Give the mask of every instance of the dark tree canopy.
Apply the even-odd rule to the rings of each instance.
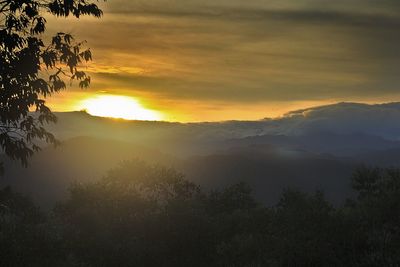
[[[42,210],[34,205],[32,200],[8,188],[0,189],[0,256],[0,266],[174,266],[229,266],[238,267],[261,266],[296,266],[300,267],[319,266],[350,266],[363,267],[400,266],[400,169],[360,169],[353,176],[353,197],[341,205],[332,205],[325,198],[322,192],[306,193],[291,189],[284,190],[279,203],[269,208],[255,200],[249,186],[243,183],[236,184],[216,190],[210,191],[185,179],[183,175],[169,168],[149,164],[136,160],[123,163],[107,173],[103,178],[90,182],[73,184],[67,198],[57,204],[53,210]]]
[[[85,42],[76,42],[71,34],[60,32],[56,34],[48,44],[43,40],[42,36],[46,28],[45,14],[54,15],[58,17],[68,17],[72,16],[78,18],[83,15],[90,15],[96,17],[102,17],[102,12],[97,5],[90,0],[0,0],[0,146],[4,153],[13,159],[18,160],[26,167],[28,158],[36,151],[40,149],[39,145],[44,142],[52,144],[57,144],[56,138],[44,128],[45,124],[56,122],[56,117],[46,105],[45,98],[66,88],[66,80],[77,80],[81,88],[87,88],[90,83],[90,77],[84,72],[79,69],[80,64],[92,60],[91,51],[85,47]]]

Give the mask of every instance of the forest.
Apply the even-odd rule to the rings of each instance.
[[[311,194],[288,188],[282,192],[279,202],[275,205],[269,206],[260,203],[254,199],[250,186],[240,183],[216,190],[206,190],[185,179],[184,175],[173,169],[136,160],[123,162],[96,181],[71,184],[67,198],[48,210],[39,208],[31,199],[14,191],[9,187],[1,189],[0,194],[0,266],[7,266],[400,266],[400,170],[362,167],[356,170],[351,179],[353,196],[340,205],[333,205],[326,200],[323,192],[317,191]]]

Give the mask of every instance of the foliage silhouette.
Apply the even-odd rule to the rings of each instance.
[[[56,122],[56,118],[44,101],[46,97],[66,88],[65,79],[78,80],[80,88],[87,88],[90,83],[90,77],[84,72],[79,69],[80,64],[92,60],[91,50],[84,47],[86,42],[78,42],[68,33],[59,32],[53,37],[50,43],[46,43],[42,37],[46,27],[45,14],[51,14],[60,17],[68,17],[72,16],[78,18],[83,15],[98,17],[102,16],[102,11],[91,0],[52,0],[48,1],[42,0],[0,0],[0,147],[10,157],[19,161],[26,167],[29,158],[34,152],[40,149],[40,141],[54,144],[58,143],[55,137],[43,127],[47,123]],[[35,111],[34,115],[29,111]]]
[[[400,266],[399,239],[400,171],[393,169],[360,169],[354,175],[352,180],[355,193],[355,198],[338,207],[333,206],[325,200],[323,193],[308,194],[289,189],[284,191],[278,204],[272,207],[266,207],[254,201],[249,187],[242,183],[211,192],[202,191],[200,187],[184,179],[183,175],[171,169],[147,164],[140,161],[125,162],[96,182],[72,185],[69,198],[56,206],[52,213],[44,214],[28,199],[12,192],[8,187],[0,191],[0,199],[4,205],[0,210],[0,242],[2,255],[0,265],[5,266],[223,266]]]
[[[51,228],[44,213],[37,208],[30,199],[13,192],[10,188],[5,188],[0,191],[0,258],[0,266],[53,266],[61,256],[57,254],[61,251],[56,249],[55,235]]]
[[[368,249],[365,253],[363,260],[363,264],[371,266],[398,266],[400,263],[400,170],[394,169],[368,168],[364,167],[356,171],[353,178],[353,187],[358,191],[357,200],[353,203],[348,204],[356,211],[352,215],[357,217],[359,230],[364,234],[363,238]]]

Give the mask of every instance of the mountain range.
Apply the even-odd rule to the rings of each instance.
[[[211,190],[225,185],[243,181],[248,183],[253,187],[255,196],[268,204],[275,204],[282,190],[290,186],[305,191],[323,190],[329,200],[339,203],[351,196],[350,179],[352,172],[361,165],[389,167],[400,167],[400,103],[392,103],[373,105],[354,103],[340,103],[336,104],[294,111],[273,119],[268,118],[256,121],[230,121],[220,122],[186,123],[139,121],[128,121],[90,116],[84,112],[57,113],[59,123],[47,127],[63,142],[59,148],[47,147],[33,157],[28,168],[23,168],[17,163],[4,158],[6,172],[0,183],[2,186],[9,185],[32,196],[41,206],[48,206],[63,198],[69,185],[74,182],[83,182],[97,179],[123,160],[137,159],[172,167],[184,173],[187,178]]]

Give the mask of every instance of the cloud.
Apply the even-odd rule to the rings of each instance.
[[[379,136],[390,139],[399,140],[400,136],[400,127],[397,126],[400,119],[400,103],[392,103],[372,105],[357,103],[341,103],[337,104],[305,109],[290,112],[286,114],[280,119],[274,121],[276,133],[291,135],[300,135],[316,133],[322,133],[327,132],[339,134],[349,134],[360,133]]]
[[[398,30],[400,23],[400,4],[396,1],[343,0],[333,1],[318,0],[280,1],[230,1],[168,0],[138,1],[117,0],[104,3],[105,15],[101,20],[84,19],[85,26],[72,20],[56,23],[57,27],[88,40],[94,54],[95,61],[88,70],[93,73],[95,90],[110,90],[116,93],[145,94],[154,96],[152,102],[157,102],[160,97],[170,100],[246,104],[274,102],[345,100],[370,101],[378,97],[389,99],[399,91],[400,63],[400,37]]]

